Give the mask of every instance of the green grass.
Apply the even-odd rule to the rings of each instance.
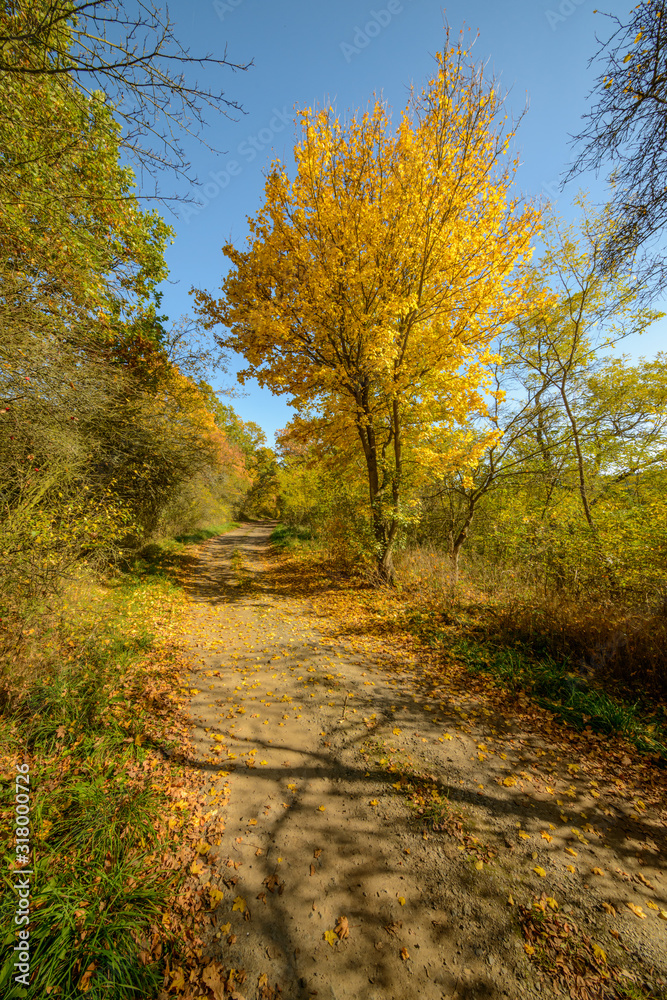
[[[226,522],[221,524],[198,529],[186,534],[182,534],[175,536],[175,541],[182,545],[198,544],[211,538],[218,536],[241,526],[239,522]]]
[[[273,530],[270,536],[270,540],[273,546],[278,549],[284,551],[288,551],[293,550],[309,542],[313,541],[313,532],[309,527],[301,526],[291,526],[280,524]]]
[[[450,652],[465,663],[470,673],[487,673],[511,691],[522,690],[534,698],[536,702],[579,729],[589,726],[592,730],[610,735],[620,734],[628,738],[642,751],[658,755],[667,762],[667,732],[664,727],[648,720],[638,701],[631,703],[612,696],[576,675],[568,661],[558,662],[548,657],[536,659],[530,657],[520,650],[511,648],[495,648],[490,644],[460,640],[450,647]]]
[[[185,875],[157,863],[170,845],[157,830],[168,805],[163,789],[168,766],[154,751],[156,742],[169,748],[169,708],[158,719],[147,697],[158,686],[169,689],[169,671],[176,672],[169,655],[150,632],[150,619],[167,611],[179,594],[171,573],[187,552],[185,541],[171,540],[150,547],[119,572],[104,592],[90,584],[90,593],[49,627],[49,643],[19,699],[0,718],[0,849],[4,874],[0,905],[0,995],[7,998],[59,996],[59,1000],[79,998],[86,969],[92,974],[83,984],[89,997],[110,1000],[146,1000],[157,995],[163,978],[165,953],[157,960],[148,943]],[[16,899],[8,873],[13,855],[14,760],[30,762],[31,830],[33,861],[30,938],[31,971],[35,974],[27,990],[13,981]],[[173,942],[172,954],[178,954],[178,942]]]
[[[496,683],[513,692],[523,691],[557,717],[582,730],[587,727],[609,735],[623,735],[635,744],[640,751],[657,755],[661,761],[667,762],[667,726],[638,701],[631,702],[611,695],[598,685],[592,685],[575,673],[569,659],[555,660],[546,654],[538,655],[521,647],[495,644],[465,637],[466,618],[427,610],[410,612],[404,617],[408,628],[423,641],[434,648],[442,649],[463,663],[471,674],[488,674]]]

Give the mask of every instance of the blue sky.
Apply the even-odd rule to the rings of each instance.
[[[605,199],[603,179],[581,178],[559,196],[557,187],[572,154],[568,136],[578,133],[595,73],[586,65],[596,49],[595,32],[606,38],[608,21],[594,10],[595,0],[457,0],[444,9],[434,0],[339,0],[335,3],[294,0],[176,0],[168,5],[179,38],[195,55],[209,53],[220,58],[227,46],[227,57],[236,63],[255,62],[247,72],[198,73],[200,82],[224,88],[228,97],[238,100],[246,111],[234,121],[218,117],[204,135],[209,143],[227,152],[219,156],[193,141],[187,147],[200,186],[193,188],[182,182],[177,189],[196,197],[200,207],[182,205],[166,215],[177,236],[167,255],[171,281],[163,286],[163,308],[172,320],[193,309],[189,289],[194,285],[216,294],[227,263],[220,250],[228,240],[241,245],[247,234],[246,218],[261,206],[265,166],[276,156],[289,164],[295,137],[293,118],[295,107],[333,103],[339,113],[365,106],[374,92],[382,95],[396,111],[404,106],[410,82],[422,83],[433,68],[433,54],[442,48],[444,16],[455,36],[463,26],[479,34],[473,53],[510,93],[507,105],[515,115],[530,105],[517,135],[522,164],[517,176],[518,187],[526,196],[558,197],[558,210],[571,218],[570,202],[579,185],[587,189],[596,201]],[[246,395],[231,401],[242,417],[260,423],[272,444],[274,430],[285,425],[292,413],[283,399],[248,383]],[[661,321],[635,343],[623,347],[635,355],[651,355],[664,346],[667,320]],[[632,4],[601,0],[606,11],[625,17]],[[213,379],[216,388],[231,381],[221,376]]]

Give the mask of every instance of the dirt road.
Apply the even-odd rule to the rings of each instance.
[[[200,547],[191,589],[192,718],[198,757],[211,776],[206,801],[225,816],[225,836],[203,857],[203,877],[217,893],[205,955],[219,963],[220,983],[211,980],[211,989],[254,999],[382,1000],[558,996],[552,975],[540,973],[535,958],[553,943],[578,997],[625,996],[603,990],[623,978],[607,971],[612,965],[636,979],[667,980],[667,921],[659,917],[667,907],[663,846],[664,815],[594,769],[602,747],[593,745],[590,760],[564,757],[562,743],[528,727],[515,708],[464,690],[433,693],[421,685],[419,653],[393,652],[381,638],[358,642],[327,626],[325,593],[316,604],[291,592],[271,570],[270,525],[245,525]],[[569,943],[583,951],[579,960],[570,957]]]

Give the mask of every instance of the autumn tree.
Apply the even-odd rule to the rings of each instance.
[[[633,256],[639,247],[646,247],[651,238],[663,231],[667,220],[667,117],[664,112],[667,98],[667,0],[641,0],[624,19],[607,13],[611,31],[591,60],[599,69],[591,95],[591,107],[584,117],[588,124],[575,140],[579,150],[569,176],[588,169],[608,168],[613,182],[615,208],[620,224],[609,237],[601,263],[612,268],[620,258]],[[658,261],[658,274],[664,275],[667,262],[663,255]]]
[[[253,377],[276,393],[287,393],[304,419],[312,418],[344,449],[356,445],[364,463],[378,570],[384,581],[393,579],[392,553],[410,511],[415,487],[452,464],[474,462],[485,441],[464,451],[447,447],[452,427],[483,405],[492,336],[519,310],[524,284],[520,265],[528,260],[538,214],[511,197],[510,190],[517,163],[507,158],[513,133],[503,128],[503,100],[497,87],[485,81],[482,69],[471,64],[460,43],[451,47],[448,42],[423,90],[415,90],[393,129],[387,108],[377,100],[367,112],[342,120],[330,109],[300,111],[301,137],[294,150],[296,168],[292,180],[286,166],[275,161],[266,183],[264,205],[251,221],[248,248],[223,247],[232,265],[218,300],[201,290],[196,293],[200,313],[210,325],[222,322],[230,332],[218,334],[220,344],[244,354],[247,364],[239,378]]]

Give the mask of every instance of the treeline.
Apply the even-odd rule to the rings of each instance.
[[[413,588],[421,600],[483,602],[510,635],[592,668],[611,668],[642,685],[664,689],[667,589],[667,355],[634,360],[622,350],[625,338],[642,333],[660,314],[639,302],[636,287],[617,273],[600,276],[594,261],[611,225],[609,210],[596,214],[582,200],[580,224],[569,228],[551,214],[542,233],[543,255],[531,270],[525,311],[499,333],[482,409],[456,427],[442,452],[442,472],[425,478],[418,451],[406,440],[402,474],[401,528],[396,545],[396,583]],[[373,576],[377,561],[364,456],[329,438],[318,420],[297,418],[278,437],[281,516],[286,524],[309,531],[340,569]]]
[[[196,293],[199,313],[210,327],[220,324],[219,345],[244,354],[247,364],[240,378],[253,377],[276,393],[289,393],[298,414],[278,437],[281,516],[288,525],[310,529],[339,565],[382,584],[412,584],[421,595],[435,584],[440,597],[466,593],[489,605],[498,597],[510,627],[579,662],[610,646],[623,647],[627,669],[667,683],[663,648],[667,635],[667,383],[664,353],[636,361],[622,351],[662,315],[651,307],[657,263],[641,256],[642,229],[628,245],[628,210],[621,191],[606,207],[594,209],[581,194],[575,201],[576,224],[568,225],[548,206],[516,196],[512,138],[499,87],[448,34],[430,75],[397,118],[377,99],[367,111],[341,118],[331,108],[302,110],[293,166],[274,163],[245,247],[224,247],[231,266],[217,299],[203,289]],[[624,64],[644,57],[633,49]]]
[[[204,521],[225,521],[242,506],[265,444],[261,430],[221,402],[207,382],[214,357],[193,323],[171,324],[160,314],[159,284],[168,275],[163,254],[174,233],[155,210],[143,208],[132,169],[122,164],[129,152],[137,152],[136,128],[147,81],[153,78],[153,95],[177,97],[165,74],[143,54],[144,79],[137,78],[143,57],[110,36],[114,18],[97,31],[89,10],[47,1],[5,5],[0,16],[0,562],[0,612],[4,638],[10,640],[28,606],[57,591],[68,572],[82,559],[98,566],[139,547],[155,533],[185,531]],[[95,84],[125,84],[139,102],[133,113],[134,139],[113,100]],[[114,52],[117,80],[110,80],[105,46]],[[114,14],[129,33],[121,4]],[[152,25],[136,23],[139,36]]]

